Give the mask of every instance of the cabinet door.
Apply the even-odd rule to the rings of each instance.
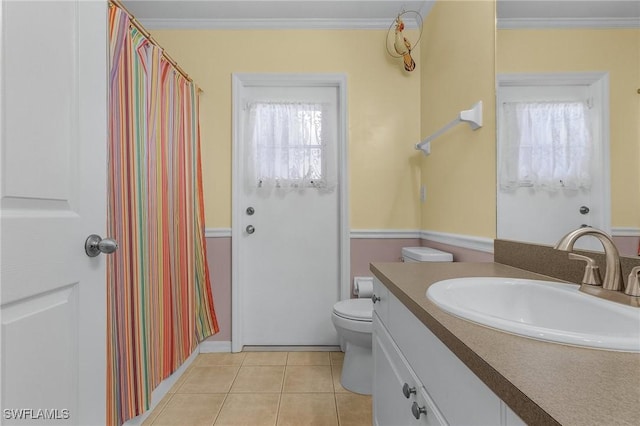
[[[500,425],[501,421],[500,399],[459,359],[417,318],[393,295],[389,293],[388,298],[390,323],[388,329],[403,356],[426,388],[440,411],[451,424],[466,425]]]
[[[373,409],[374,425],[381,426],[410,425],[414,423],[415,419],[411,417],[410,408],[408,401],[401,392],[403,384],[392,364],[389,356],[379,335],[374,327],[373,338],[374,376]]]
[[[437,426],[447,425],[426,391],[406,362],[384,328],[376,314],[374,314],[373,341],[374,371],[374,382],[373,401],[374,423],[377,426],[416,426],[420,425]],[[415,391],[407,398],[403,393],[403,387],[406,384]],[[419,413],[419,418],[414,417],[412,410],[414,403],[417,409],[424,409],[425,413]]]

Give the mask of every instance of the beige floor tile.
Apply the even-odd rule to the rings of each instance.
[[[332,366],[332,383],[333,381],[334,392],[339,393],[350,392],[344,388],[341,384],[341,380],[342,364],[337,364]]]
[[[335,365],[342,364],[344,359],[344,353],[342,352],[330,352],[330,360],[332,365]]]
[[[238,353],[203,353],[198,355],[193,363],[197,367],[211,366],[234,365],[242,365],[246,354],[242,352]]]
[[[288,352],[247,352],[243,364],[244,366],[251,365],[262,365],[266,366],[277,365],[286,365]]]
[[[286,367],[283,392],[297,393],[306,392],[334,392],[330,366],[292,366],[290,365]]]
[[[287,361],[287,365],[330,365],[329,352],[289,352]]]
[[[285,366],[242,366],[237,375],[231,388],[231,393],[281,393],[282,387],[284,376]]]
[[[212,425],[221,408],[225,398],[225,394],[174,394],[160,413],[153,423],[153,426],[179,426],[183,425],[188,426]]]
[[[266,394],[229,394],[226,399],[218,417],[214,426],[274,426],[276,422],[280,396],[280,393]]]
[[[277,424],[279,426],[337,426],[338,424],[334,395],[330,393],[318,393],[294,394],[282,394]]]
[[[194,367],[190,372],[188,376],[180,387],[178,388],[177,393],[181,394],[188,393],[228,393],[240,367],[236,366],[212,366],[210,367]]]
[[[368,426],[372,425],[372,403],[371,396],[351,393],[335,394],[335,396],[339,421],[340,426]]]
[[[299,426],[315,425],[326,426],[351,426],[370,425],[372,416],[371,397],[352,393],[340,386],[340,378],[344,354],[337,352],[261,352],[200,354],[147,419],[143,425],[205,425],[227,426],[235,425],[258,426],[264,425]]]

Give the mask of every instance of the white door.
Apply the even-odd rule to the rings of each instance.
[[[513,191],[502,191],[498,185],[497,202],[498,209],[497,234],[498,238],[509,239],[549,245],[553,245],[565,234],[582,226],[591,226],[610,233],[608,197],[606,193],[607,170],[604,159],[608,159],[608,149],[603,140],[603,104],[595,84],[560,84],[544,86],[507,86],[498,88],[498,146],[505,143],[502,106],[505,102],[528,101],[590,101],[590,115],[594,145],[592,174],[592,188],[551,192],[523,186]],[[601,245],[595,238],[581,238],[575,247],[592,250],[603,250]]]
[[[89,234],[104,234],[106,227],[106,186],[107,56],[106,1],[77,1],[49,2],[3,1],[1,5],[2,23],[1,107],[2,111],[1,208],[1,339],[2,424],[48,424],[103,425],[105,421],[106,333],[105,256],[90,258],[85,254],[84,243]]]
[[[237,210],[234,222],[234,270],[239,312],[234,315],[234,327],[240,327],[239,333],[242,345],[276,345],[280,346],[309,345],[337,345],[337,335],[331,320],[332,305],[340,298],[341,258],[340,187],[328,193],[313,188],[283,193],[272,189],[252,187],[245,183],[246,161],[239,161],[235,194]],[[334,87],[271,86],[244,87],[240,96],[243,105],[256,101],[283,101],[318,102],[330,105],[330,118],[334,123],[330,142],[336,144],[338,140],[338,89]],[[248,156],[247,139],[242,134],[237,139],[237,158],[244,159]],[[338,162],[337,150],[333,150],[333,154],[325,156],[324,161]],[[243,125],[248,115],[245,107],[239,115]],[[239,343],[234,338],[234,346]]]

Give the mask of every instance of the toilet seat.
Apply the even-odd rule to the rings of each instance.
[[[372,321],[373,305],[371,299],[348,299],[336,303],[333,308],[333,313],[342,318],[354,321],[370,322]]]

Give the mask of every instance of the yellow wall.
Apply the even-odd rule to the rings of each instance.
[[[221,30],[153,30],[153,36],[188,73],[204,91],[201,98],[201,125],[206,228],[227,228],[231,226],[232,144],[232,106],[231,73],[303,72],[308,73],[343,73],[347,75],[350,202],[350,220],[352,229],[417,229],[420,225],[420,206],[418,198],[419,164],[413,160],[413,146],[420,138],[420,75],[419,46],[415,52],[418,69],[410,74],[402,71],[400,60],[389,57],[385,48],[386,30],[263,30],[243,31]]]
[[[201,99],[201,122],[205,192],[206,227],[231,227],[231,177],[232,173],[231,108],[231,76],[233,72],[252,73],[281,72],[346,73],[348,81],[350,216],[352,229],[420,229],[493,238],[496,234],[495,157],[495,111],[494,72],[610,71],[611,92],[611,140],[612,226],[617,227],[640,227],[640,98],[636,92],[640,85],[640,30],[499,30],[496,38],[493,1],[458,1],[438,0],[426,19],[421,42],[413,53],[418,66],[413,73],[404,73],[399,60],[388,57],[384,44],[386,30],[283,30],[279,31],[183,30],[154,31],[153,35],[205,91]],[[431,155],[427,157],[412,149],[415,143],[436,131],[479,100],[484,102],[483,128],[472,132],[467,124],[460,125],[433,141]],[[426,186],[427,202],[421,205],[418,196],[420,183]]]
[[[640,96],[637,91],[640,87],[640,30],[636,29],[566,29],[562,30],[499,30],[497,36],[497,69],[498,73],[532,72],[608,71],[610,80],[610,134],[612,227],[640,227],[640,120]]]
[[[461,124],[431,142],[431,155],[425,158],[421,153],[414,154],[422,159],[422,182],[426,187],[426,202],[423,206],[421,228],[426,230],[493,238],[496,233],[496,177],[494,61],[495,47],[495,1],[442,1],[436,3],[425,21],[421,47],[421,137],[425,138],[456,118],[460,111],[468,109],[477,101],[482,100],[484,108],[483,127],[473,132],[467,124]]]

